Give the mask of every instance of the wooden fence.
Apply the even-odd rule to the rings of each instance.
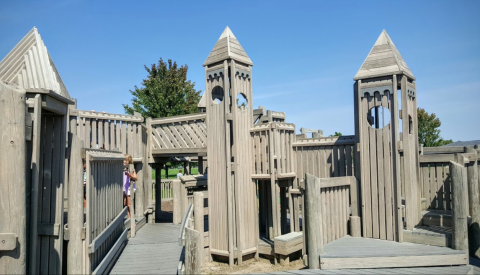
[[[86,192],[87,207],[86,208],[85,269],[84,273],[91,274],[91,273],[100,274],[104,271],[113,256],[117,252],[114,248],[118,249],[121,243],[127,239],[127,230],[124,226],[124,218],[127,213],[127,207],[123,208],[123,180],[122,176],[124,155],[118,152],[95,150],[86,150],[86,171],[87,175]]]
[[[421,197],[426,201],[426,205],[423,208],[442,210],[452,210],[452,187],[449,166],[451,161],[456,161],[456,157],[455,154],[462,154],[466,153],[466,148],[462,146],[428,147],[423,148],[423,153],[419,157],[420,170],[419,181],[419,185]],[[405,187],[402,181],[402,197],[405,193]]]
[[[137,189],[135,193],[137,198],[135,201],[136,216],[141,218],[147,208],[151,207],[153,202],[152,198],[153,190],[153,186],[147,183],[152,172],[150,165],[148,165],[148,157],[149,149],[147,144],[148,140],[147,127],[143,124],[144,118],[136,112],[133,116],[129,115],[116,114],[72,109],[70,112],[70,119],[76,122],[76,134],[84,143],[85,148],[120,151],[121,153],[131,155],[135,164],[135,168],[138,178],[136,185]]]
[[[166,179],[162,179],[160,183],[160,190],[157,190],[160,192],[162,201],[168,201],[173,200],[173,180]],[[154,192],[153,192],[152,197],[153,201],[155,198],[155,194],[157,191],[155,188],[155,181],[152,181],[152,184]]]

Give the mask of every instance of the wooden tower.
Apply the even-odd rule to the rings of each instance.
[[[251,177],[252,173],[253,148],[251,143],[250,132],[253,114],[251,72],[252,62],[230,29],[227,26],[204,63],[206,75],[206,91],[207,130],[208,142],[207,147],[208,163],[209,221],[210,255],[229,256],[229,262],[232,266],[236,257],[241,264],[243,255],[257,253],[258,237],[258,216],[256,202],[256,186]]]
[[[357,155],[360,160],[361,177],[362,211],[363,236],[372,238],[401,241],[405,222],[406,229],[411,229],[419,222],[420,214],[420,198],[417,185],[418,173],[418,148],[416,86],[415,78],[385,30],[384,29],[354,78],[355,132],[358,151]],[[405,198],[406,212],[404,221],[402,221],[402,198]]]

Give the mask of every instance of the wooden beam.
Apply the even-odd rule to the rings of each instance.
[[[206,113],[195,113],[197,114],[192,114],[175,116],[163,118],[160,118],[152,119],[152,125],[156,125],[173,123],[178,122],[185,122],[195,120],[205,120],[206,118]]]

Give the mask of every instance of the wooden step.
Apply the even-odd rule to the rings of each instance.
[[[424,211],[422,211],[422,225],[427,226],[437,226],[448,227],[452,227],[452,211],[450,210],[434,210],[428,209]]]
[[[452,236],[453,230],[451,227],[429,226],[418,226],[411,230],[403,230],[403,241],[405,242],[430,245],[444,247],[452,247]]]
[[[347,236],[327,244],[324,247],[324,254],[320,255],[320,263],[321,269],[370,268],[385,268],[408,267],[437,266],[465,265],[468,264],[467,254],[462,251],[454,250],[449,248],[409,243],[400,243],[391,241],[379,240],[364,238],[356,238]]]

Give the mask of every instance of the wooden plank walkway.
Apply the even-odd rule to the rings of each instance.
[[[178,237],[180,226],[167,223],[158,223],[154,224],[147,224],[137,232],[135,238],[130,238],[124,250],[112,269],[110,274],[176,274],[178,264],[182,250],[182,247],[178,245]]]

